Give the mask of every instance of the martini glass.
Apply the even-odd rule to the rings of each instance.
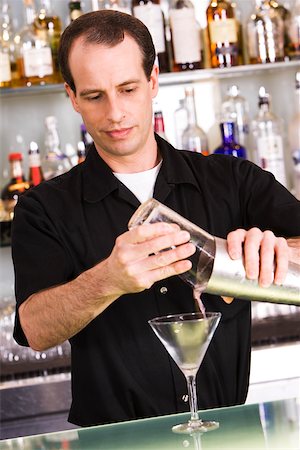
[[[148,322],[157,336],[163,344],[170,355],[174,360],[186,378],[191,415],[190,420],[186,423],[174,426],[172,430],[178,433],[192,434],[192,433],[209,431],[218,428],[218,422],[210,421],[202,421],[199,417],[198,413],[196,387],[196,375],[221,317],[221,313],[204,313],[199,312],[164,316],[155,318]]]

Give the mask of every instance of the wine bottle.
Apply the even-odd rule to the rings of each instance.
[[[196,112],[194,94],[194,89],[189,87],[185,89],[185,106],[187,110],[188,125],[183,132],[182,137],[182,145],[183,149],[187,150],[201,153],[204,155],[208,155],[208,141],[205,132],[201,129],[197,123],[197,119]]]
[[[255,0],[255,7],[247,23],[247,30],[248,52],[250,63],[271,63],[284,60],[284,22],[278,9],[273,7],[270,0]]]
[[[29,145],[28,157],[29,163],[29,171],[28,180],[30,187],[36,186],[41,183],[44,179],[43,172],[41,166],[41,161],[40,154],[38,146],[36,142],[32,141]]]
[[[2,190],[1,194],[1,198],[3,203],[4,208],[9,215],[12,220],[14,209],[20,195],[26,191],[30,186],[26,180],[24,174],[23,167],[22,163],[23,159],[22,153],[9,153],[8,158],[10,165],[10,181],[6,184]]]
[[[207,18],[211,65],[214,68],[219,68],[230,67],[242,64],[242,58],[241,43],[239,40],[239,24],[235,16],[235,9],[228,0],[212,0],[209,5],[206,12]]]
[[[288,127],[288,132],[290,152],[290,161],[292,169],[292,191],[296,197],[300,200],[300,72],[297,72],[295,78],[295,100],[294,113]]]
[[[194,70],[203,68],[203,50],[201,47],[200,28],[196,20],[194,6],[190,0],[172,0],[170,5],[169,16],[170,26],[172,38],[172,44],[174,61],[173,66],[173,71],[177,71]]]
[[[33,0],[23,0],[25,8],[25,21],[26,25],[22,28],[19,34],[20,41],[17,48],[18,57],[17,62],[22,84],[26,86],[30,86],[33,84],[43,84],[55,82],[53,76],[54,74],[52,54],[50,46],[46,39],[36,35],[34,24],[36,14],[35,12]]]
[[[149,30],[153,40],[154,45],[156,52],[159,69],[161,73],[168,72],[170,71],[169,57],[168,57],[166,37],[165,30],[165,24],[164,15],[160,5],[160,0],[132,0],[133,15],[143,22]]]
[[[245,159],[247,158],[247,153],[245,148],[236,141],[235,136],[235,122],[222,122],[220,125],[221,134],[222,138],[222,144],[215,149],[214,152],[216,154],[220,154],[233,156],[238,157]]]
[[[264,169],[272,173],[278,181],[286,187],[287,187],[287,183],[283,149],[283,128],[282,121],[271,111],[270,104],[270,97],[263,86],[259,90],[259,99],[258,103],[259,109],[258,113],[252,122],[252,127],[255,144],[255,158],[258,165]]]

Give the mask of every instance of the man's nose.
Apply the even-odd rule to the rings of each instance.
[[[121,122],[125,115],[122,107],[122,103],[120,99],[115,95],[113,96],[107,97],[106,106],[106,110],[107,118],[109,121],[116,122],[116,123]]]

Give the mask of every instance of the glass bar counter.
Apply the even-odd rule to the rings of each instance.
[[[176,434],[171,430],[172,426],[190,418],[188,413],[165,416],[86,428],[79,428],[67,431],[30,436],[0,441],[0,450],[43,450],[66,449],[95,450],[175,450],[179,449],[198,450],[221,450],[225,449],[238,450],[266,449],[271,450],[300,450],[300,445],[300,397],[270,402],[201,411],[200,415],[203,420],[214,420],[219,422],[219,428],[205,433],[192,435]]]

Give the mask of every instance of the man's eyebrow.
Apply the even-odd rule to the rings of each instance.
[[[84,97],[91,94],[100,94],[104,92],[103,90],[99,89],[85,89],[79,93],[80,97]],[[136,79],[131,79],[133,80],[128,80],[121,83],[116,87],[124,87],[128,85],[135,84],[139,84],[140,82],[140,80]]]

